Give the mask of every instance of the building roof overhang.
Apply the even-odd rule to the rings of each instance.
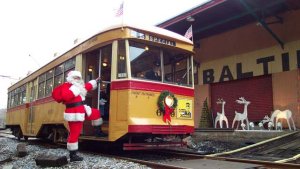
[[[193,24],[193,37],[194,41],[211,36],[237,28],[245,25],[251,23],[255,23],[260,24],[276,39],[279,44],[283,47],[283,43],[280,38],[275,34],[272,31],[268,26],[268,25],[276,23],[280,23],[284,22],[280,14],[292,10],[296,10],[300,8],[300,0],[212,0],[208,2],[203,4],[202,4],[175,17],[161,23],[156,26],[158,26],[175,32],[184,35],[187,29]]]

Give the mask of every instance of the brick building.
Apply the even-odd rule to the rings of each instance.
[[[270,116],[272,111],[278,109],[282,110],[289,109],[292,111],[294,120],[297,128],[300,128],[300,19],[300,1],[296,0],[212,0],[183,13],[158,25],[159,26],[178,33],[184,35],[187,29],[192,25],[193,29],[193,39],[195,46],[194,50],[195,54],[194,58],[198,65],[195,81],[195,123],[197,128],[201,115],[203,101],[207,98],[214,118],[217,112],[221,112],[221,106],[216,104],[217,98],[222,98],[226,101],[225,112],[231,127],[235,112],[243,112],[243,106],[235,102],[239,97],[243,97],[247,100],[251,102],[248,107],[248,115],[249,121],[258,122],[266,115]],[[288,125],[283,120],[285,128]]]

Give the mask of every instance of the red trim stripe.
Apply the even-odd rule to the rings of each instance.
[[[55,100],[51,97],[53,96],[48,96],[50,97],[47,97],[37,100],[31,104],[33,104],[33,106],[35,106],[41,104],[42,104],[54,101]]]
[[[129,80],[126,80],[122,81],[115,81],[111,83],[111,90],[124,90],[129,89],[138,90],[149,91],[160,92],[164,90],[167,90],[175,94],[189,96],[193,97],[194,95],[194,89],[192,88],[183,87],[171,85],[172,84],[166,84],[151,82],[139,81]]]
[[[7,113],[19,110],[27,108],[27,104],[28,103],[24,104],[8,109],[7,108]]]
[[[187,134],[192,133],[194,132],[194,128],[193,126],[179,125],[142,125],[129,125],[128,128],[128,132],[131,133],[143,133],[160,134]]]
[[[36,106],[42,104],[49,103],[47,102],[52,102],[55,100],[51,97],[53,96],[50,96],[43,98],[30,103],[23,104],[19,106],[14,107],[7,110],[9,111],[6,112],[11,112],[22,109],[29,108],[31,107],[29,106]]]

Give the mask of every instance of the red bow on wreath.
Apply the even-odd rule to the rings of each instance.
[[[167,106],[165,102],[164,105],[165,112],[163,117],[163,121],[165,122],[169,122],[167,123],[171,122],[171,114],[173,113],[174,109],[173,108],[168,106],[168,104]]]

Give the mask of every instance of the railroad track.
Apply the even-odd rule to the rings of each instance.
[[[199,160],[199,163],[198,163],[200,166],[201,160],[212,160],[216,162],[214,163],[218,163],[220,161],[232,162],[232,164],[237,163],[242,163],[245,165],[250,164],[257,165],[253,168],[270,168],[275,169],[279,168],[290,169],[298,169],[300,168],[300,164],[288,163],[282,163],[271,161],[267,161],[251,159],[234,158],[230,157],[223,157],[204,155],[199,155],[194,153],[190,153],[180,152],[172,150],[173,151],[162,151],[165,153],[169,153],[173,156],[175,155],[183,157],[189,157],[191,161],[196,159]],[[188,159],[186,162],[183,161],[182,163],[190,163]]]
[[[173,151],[168,152],[173,155],[178,154],[177,156],[186,156],[192,159],[206,159],[220,161],[226,161],[242,163],[249,164],[255,164],[260,167],[273,168],[300,168],[300,132],[294,132],[281,136],[277,137],[255,144],[228,152],[214,154],[208,155],[200,155],[196,153],[191,152]]]
[[[215,156],[222,157],[234,158],[254,160],[267,161],[279,163],[298,163],[300,161],[298,161],[300,157],[300,132],[294,132],[288,134],[270,139],[262,142],[245,147],[235,150],[227,152],[209,155],[211,157],[217,157]]]
[[[0,130],[0,137],[14,138],[16,137],[14,136],[13,136],[11,131],[9,130]]]
[[[90,153],[97,154],[103,156],[125,160],[146,165],[152,168],[168,168],[172,169],[185,168],[195,168],[202,166],[201,168],[209,167],[214,169],[218,163],[221,166],[230,166],[232,165],[237,166],[238,163],[242,168],[288,168],[286,169],[300,168],[300,164],[297,164],[297,158],[291,158],[291,156],[288,156],[288,152],[293,152],[292,157],[297,156],[298,151],[300,145],[299,140],[299,132],[295,132],[284,136],[272,139],[266,141],[229,152],[215,154],[209,155],[201,155],[194,153],[189,152],[169,151],[137,151],[133,152],[129,151],[123,152],[117,151],[113,153],[110,151],[106,152],[101,150],[97,152],[86,150],[81,153]],[[29,140],[29,144],[34,144],[37,142]],[[266,156],[263,158],[257,158],[261,156],[256,155],[258,154]],[[0,133],[1,138],[3,133],[9,135],[9,133],[1,132]],[[280,151],[282,153],[280,159],[278,156],[276,159],[276,155],[280,155]],[[265,157],[270,154],[270,159]],[[48,146],[45,142],[45,146]],[[279,149],[283,151],[275,150]]]

